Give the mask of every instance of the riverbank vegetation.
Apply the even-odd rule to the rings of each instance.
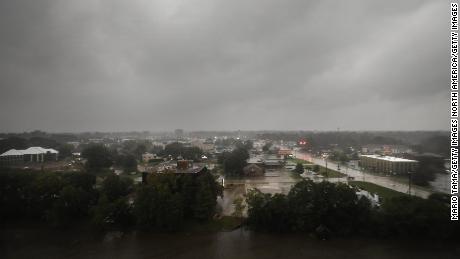
[[[55,227],[64,228],[79,222],[88,222],[98,230],[107,230],[133,228],[141,230],[159,231],[164,232],[182,230],[187,225],[197,222],[202,225],[210,222],[215,214],[217,196],[222,195],[221,187],[210,172],[206,171],[196,175],[160,174],[148,176],[146,184],[134,185],[131,178],[117,175],[112,173],[105,176],[102,182],[97,184],[95,175],[88,172],[80,172],[58,173],[2,168],[0,172],[0,215],[3,222],[22,220],[38,220]]]
[[[1,169],[0,174],[0,214],[2,222],[9,222],[21,220],[32,220],[60,228],[65,228],[85,221],[96,229],[105,231],[129,229],[159,232],[192,231],[213,231],[232,230],[242,223],[242,211],[247,207],[246,226],[256,231],[310,233],[326,239],[330,236],[361,236],[442,239],[458,238],[454,235],[460,230],[458,223],[450,221],[449,208],[449,197],[433,195],[427,200],[406,195],[387,195],[380,207],[373,207],[367,199],[356,195],[354,187],[341,183],[336,184],[327,182],[316,183],[304,180],[296,184],[287,195],[279,194],[266,194],[254,189],[247,194],[245,206],[240,200],[234,205],[240,207],[233,217],[215,217],[217,196],[222,195],[222,190],[211,173],[205,172],[199,175],[158,174],[149,176],[145,184],[134,185],[132,179],[108,173],[100,183],[96,183],[96,178],[92,173],[84,172],[57,173],[12,169]],[[370,191],[381,192],[366,185],[359,186]]]
[[[358,235],[384,237],[418,238],[437,239],[450,239],[459,238],[456,234],[460,230],[458,222],[450,221],[449,204],[443,200],[432,197],[424,199],[406,195],[385,199],[381,206],[373,207],[368,199],[357,196],[354,188],[342,183],[337,184],[328,182],[315,183],[309,180],[305,180],[296,184],[287,195],[279,194],[269,194],[263,193],[256,189],[249,192],[247,196],[248,211],[247,226],[257,231],[282,232],[296,232],[316,234],[321,238],[327,238],[331,236],[349,236]]]

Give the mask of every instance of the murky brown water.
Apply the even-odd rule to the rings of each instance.
[[[63,232],[41,228],[31,228],[29,229],[6,229],[2,234],[1,258],[155,258],[198,258],[202,259],[213,258],[314,258],[375,258],[379,259],[388,258],[460,258],[460,249],[448,244],[439,242],[425,242],[365,239],[336,239],[328,241],[321,241],[301,235],[276,235],[237,230],[231,232],[209,233],[195,233],[157,234],[133,233],[125,234],[122,238],[111,241],[104,241],[103,236],[94,236],[85,231],[77,232]]]

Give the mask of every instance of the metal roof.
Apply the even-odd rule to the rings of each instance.
[[[0,155],[1,156],[12,156],[21,155],[25,154],[23,152],[23,150],[20,150],[13,149],[9,150]]]
[[[389,156],[371,155],[362,155],[362,157],[366,157],[375,159],[387,161],[394,162],[417,162],[419,161],[413,160],[412,160],[401,158]]]
[[[53,149],[44,148],[40,147],[30,147],[24,150],[20,150],[12,149],[7,151],[0,155],[1,156],[8,156],[25,155],[44,154],[49,153],[56,154],[60,153],[57,150]]]

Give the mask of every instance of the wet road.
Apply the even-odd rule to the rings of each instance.
[[[224,194],[223,198],[219,197],[218,196],[217,203],[218,211],[223,215],[227,216],[231,216],[234,211],[234,207],[233,202],[236,198],[240,197],[244,199],[244,195],[246,194],[246,190],[244,186],[245,185],[234,185],[233,187],[224,189],[223,195]]]
[[[348,175],[355,178],[355,180],[360,181],[364,181],[374,183],[378,185],[398,191],[404,193],[408,193],[409,187],[408,183],[403,183],[394,179],[390,177],[371,174],[355,169],[351,168],[346,168],[342,166],[340,172]],[[310,154],[297,151],[296,153],[296,157],[322,166],[326,166],[326,161],[323,159],[314,157]],[[424,198],[428,197],[432,193],[415,185],[412,185],[411,190],[411,194],[417,196]],[[328,160],[327,162],[328,168],[335,170],[337,169],[337,163]]]

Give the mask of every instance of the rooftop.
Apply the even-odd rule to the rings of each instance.
[[[419,161],[407,159],[395,157],[390,156],[372,155],[361,155],[361,157],[366,157],[371,158],[388,161],[393,162],[417,162]]]
[[[28,149],[22,150],[11,149],[7,151],[0,155],[0,156],[4,156],[23,155],[31,155],[38,154],[51,153],[55,154],[59,153],[58,151],[54,149],[50,149],[39,147],[29,147]]]

